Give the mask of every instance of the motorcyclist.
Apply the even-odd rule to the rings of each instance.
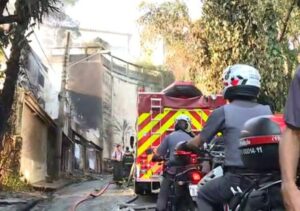
[[[287,100],[284,113],[285,121],[287,126],[286,130],[283,135],[282,141],[280,141],[280,146],[279,150],[281,170],[282,176],[282,193],[285,203],[286,209],[292,211],[300,210],[300,200],[299,202],[300,193],[299,189],[296,184],[297,168],[299,163],[300,147],[300,101],[299,97],[300,89],[300,66],[298,69],[292,82],[289,90],[289,94]],[[298,175],[299,177],[299,170]]]
[[[224,176],[213,180],[200,188],[198,192],[197,205],[199,210],[212,211],[218,211],[223,210],[223,204],[229,201],[234,196],[230,189],[230,188],[239,186],[243,188],[241,173],[245,172],[238,147],[239,147],[239,138],[241,129],[245,122],[251,118],[262,115],[268,115],[272,114],[270,107],[259,104],[256,102],[260,87],[260,80],[261,78],[258,70],[251,66],[243,64],[235,64],[225,69],[223,73],[223,78],[224,88],[223,92],[224,98],[228,100],[229,103],[213,111],[209,117],[202,131],[195,137],[191,140],[180,145],[179,148],[186,149],[190,149],[194,147],[202,147],[203,144],[211,141],[219,131],[223,134],[225,152],[224,171]]]
[[[176,118],[175,123],[175,131],[165,137],[161,144],[157,149],[154,155],[153,160],[156,161],[160,158],[165,158],[168,160],[172,160],[174,155],[174,152],[175,148],[179,142],[184,141],[190,140],[192,136],[191,131],[191,124],[190,119],[187,115],[181,114]],[[167,167],[163,175],[163,179],[161,183],[160,190],[157,201],[157,206],[156,210],[161,211],[166,210],[167,202],[170,189],[170,186],[171,182],[169,178],[171,178],[169,176],[174,173],[174,169],[167,163]]]

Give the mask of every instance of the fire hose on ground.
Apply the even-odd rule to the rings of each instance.
[[[109,187],[110,185],[116,183],[114,182],[109,182],[108,184],[103,187],[100,191],[92,192],[90,193],[78,200],[70,210],[71,211],[76,211],[76,209],[79,205],[85,201],[98,197],[105,193],[105,192]]]
[[[110,185],[115,184],[115,182],[110,182],[104,186],[100,191],[92,192],[81,198],[76,202],[70,210],[71,211],[76,211],[77,207],[84,202],[88,200],[93,199],[102,195],[106,192]],[[137,200],[139,196],[137,195],[135,195],[135,196],[127,201],[118,208],[123,209],[130,207],[135,210],[147,210],[155,208],[155,206],[140,206],[132,205],[130,204]]]
[[[88,200],[93,199],[100,196],[104,194],[107,189],[108,189],[110,185],[115,184],[115,183],[116,182],[112,181],[107,184],[99,191],[97,191],[91,192],[86,195],[78,200],[73,206],[70,210],[71,211],[76,211],[77,207],[82,203]],[[121,204],[119,208],[122,209],[129,207],[131,207],[135,210],[146,210],[155,208],[155,206],[142,206],[134,207],[134,208],[132,207],[137,205],[133,205],[133,206],[130,204],[137,200],[139,196],[137,195],[135,195],[135,196],[127,201],[123,204]],[[133,176],[134,170],[134,164],[133,164],[129,175],[127,183],[127,187],[128,187]]]
[[[76,202],[70,210],[71,211],[76,211],[76,208],[82,203],[90,199],[92,199],[100,196],[105,193],[105,192],[109,187],[111,184],[115,184],[116,183],[112,181],[110,182],[101,189],[100,191],[96,192],[92,192],[81,198]],[[132,164],[132,166],[129,177],[127,184],[128,187],[129,185],[130,179],[133,175],[134,164],[133,166]],[[135,200],[129,200],[132,202],[125,202],[127,203],[131,203],[137,199],[133,199]]]

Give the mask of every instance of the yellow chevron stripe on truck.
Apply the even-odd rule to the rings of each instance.
[[[142,177],[143,179],[147,179],[151,178],[154,173],[162,166],[158,164],[160,163],[154,163],[156,164],[149,169],[147,171]]]
[[[139,156],[149,148],[158,137],[169,129],[173,124],[175,120],[175,117],[181,113],[182,112],[178,111],[167,120],[156,133],[149,137],[138,149],[138,156]]]
[[[200,128],[201,130],[203,126],[202,125],[189,111],[186,111],[184,114],[188,115],[190,117],[192,125],[196,128],[200,130]]]
[[[157,123],[157,121],[150,121],[149,124],[146,125],[143,129],[138,132],[138,140],[140,140],[144,135],[145,134],[149,132]],[[170,109],[165,109],[163,113],[159,113],[155,118],[156,120],[160,120],[164,118],[162,117],[165,117],[170,111]]]
[[[154,124],[158,122],[156,121],[150,121],[143,129],[138,132],[138,140],[139,140],[148,132],[156,125]],[[183,113],[188,115],[191,119],[192,125],[194,125],[197,129],[201,130],[203,126],[202,127],[202,122],[199,122],[188,110],[182,109],[182,111]],[[151,114],[149,113],[142,113],[138,118],[138,125],[142,124]],[[200,116],[202,120],[206,121],[208,117],[202,110],[198,109],[192,111],[196,112],[199,116]],[[161,113],[163,114],[156,117],[154,119],[161,120],[173,109],[166,108],[165,110],[164,108],[164,113]]]
[[[208,115],[202,110],[196,110],[199,115],[200,116],[203,121],[204,119],[204,122],[206,122],[208,118]]]
[[[150,115],[150,113],[145,113],[141,114],[138,118],[138,125],[139,125],[145,121]]]
[[[208,116],[205,112],[200,109],[195,109],[191,111],[198,113],[195,115],[199,115],[200,119],[200,123],[197,118],[190,113],[191,110],[184,109],[180,109],[169,118],[161,127],[157,132],[157,134],[152,134],[138,149],[138,156],[139,156],[152,146],[153,143],[172,126],[174,122],[176,117],[181,114],[185,114],[189,116],[191,120],[192,124],[196,129],[200,130],[204,127],[203,126],[202,124],[206,122],[208,117]],[[153,175],[154,173],[158,171],[161,166],[159,163],[156,163],[140,178],[145,179],[150,179]],[[146,126],[139,131],[138,141],[142,138],[144,134],[152,130],[152,129],[158,121],[153,121],[153,123],[150,121]],[[156,120],[162,120],[172,109],[166,108],[162,114],[155,117]],[[144,122],[151,114],[149,113],[145,113],[141,115],[140,116],[138,120],[138,124],[140,124]],[[152,158],[152,154],[147,156],[147,163],[150,163]]]
[[[147,150],[159,136],[159,134],[163,134],[172,126],[174,122],[176,117],[181,114],[184,113],[186,114],[189,113],[188,110],[184,109],[180,109],[162,125],[156,133],[158,134],[154,134],[146,140],[143,144],[143,145],[138,148],[138,156],[139,156]],[[196,121],[195,119],[194,121]]]

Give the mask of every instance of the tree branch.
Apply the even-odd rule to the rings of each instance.
[[[3,16],[3,13],[6,6],[9,0],[0,0],[0,15]]]
[[[20,63],[21,52],[22,46],[20,46],[20,42],[25,39],[23,34],[26,32],[23,29],[25,27],[21,25],[17,25],[16,27],[20,27],[16,31],[21,33],[16,33],[13,37],[12,41],[11,42],[11,55],[7,63],[6,71],[5,72],[6,76],[2,92],[0,96],[0,148],[2,145],[3,138],[7,128],[8,120],[11,114],[14,100],[16,84],[17,83],[18,75],[20,71],[20,66],[19,61]],[[23,30],[21,32],[18,30]]]
[[[278,40],[280,43],[283,39],[286,32],[289,20],[291,16],[291,14],[293,10],[297,0],[294,0],[290,6],[289,8],[283,24],[283,28],[281,33],[278,39]]]
[[[0,24],[7,24],[17,22],[19,21],[19,19],[17,15],[11,15],[7,16],[0,16]]]

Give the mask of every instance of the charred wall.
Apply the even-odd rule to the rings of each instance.
[[[68,76],[67,89],[72,106],[72,117],[76,119],[82,129],[101,129],[102,121],[102,75],[101,66],[100,60],[96,61],[90,60],[86,60],[74,65],[68,70]],[[71,63],[80,60],[80,57],[71,57]]]

